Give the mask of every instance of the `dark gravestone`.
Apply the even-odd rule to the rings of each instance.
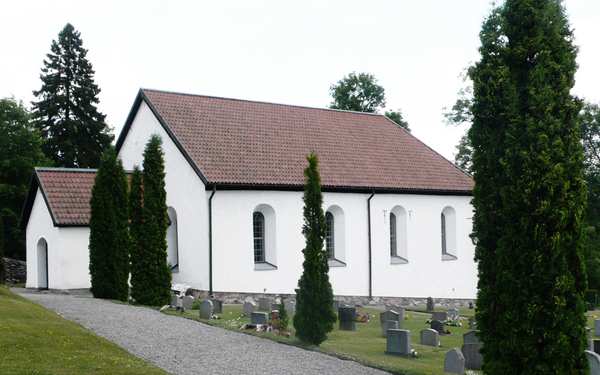
[[[433,312],[433,311],[435,307],[434,301],[432,297],[428,297],[427,299],[427,303],[426,310],[428,312]]]
[[[593,343],[592,348],[595,353],[600,355],[600,339],[593,339]]]
[[[462,346],[461,350],[465,358],[465,368],[472,370],[480,370],[482,365],[483,360],[482,356],[480,352],[482,345],[481,343],[467,343]]]
[[[595,336],[600,336],[600,320],[594,320],[594,332]]]
[[[216,299],[211,299],[211,300],[213,303],[213,313],[218,314],[222,314],[223,310],[223,301]]]
[[[445,312],[434,312],[433,311],[431,320],[445,321],[448,319],[448,315],[447,312],[443,311]]]
[[[454,348],[449,351],[446,354],[444,362],[444,372],[446,373],[461,374],[465,374],[465,358],[462,353],[458,348]]]
[[[398,355],[407,356],[411,354],[410,331],[406,330],[398,329],[391,329],[387,331],[386,354]]]
[[[430,324],[431,329],[436,330],[440,335],[444,335],[445,333],[444,324],[441,322],[437,320],[433,320]]]
[[[469,309],[473,309],[474,307],[473,302],[469,302]]]
[[[356,321],[355,323],[356,309],[353,307],[339,307],[338,311],[339,323],[339,330],[356,331]]]
[[[264,312],[252,312],[251,315],[251,324],[258,325],[264,325],[268,323],[268,313]]]

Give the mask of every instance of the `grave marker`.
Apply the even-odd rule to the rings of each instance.
[[[200,305],[199,314],[200,318],[203,319],[211,319],[213,314],[213,305],[212,301],[208,300],[204,300]]]
[[[339,307],[338,311],[339,325],[339,329],[341,330],[356,331],[356,321],[355,323],[356,309],[353,307]]]
[[[454,348],[446,353],[444,363],[444,372],[448,373],[461,374],[465,374],[465,358],[462,353],[458,348]]]
[[[424,329],[420,331],[420,344],[423,345],[438,347],[440,344],[439,338],[439,334],[436,330],[432,329]]]
[[[411,354],[410,331],[401,329],[389,329],[387,333],[386,354],[407,356]]]

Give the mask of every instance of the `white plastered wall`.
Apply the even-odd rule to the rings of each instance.
[[[173,273],[173,283],[184,283],[197,289],[208,290],[208,200],[204,185],[201,180],[166,132],[145,102],[142,102],[132,123],[128,134],[119,151],[119,155],[125,169],[130,170],[137,164],[142,169],[143,152],[147,142],[154,133],[162,137],[166,172],[165,183],[167,194],[167,206],[171,207],[176,211],[178,223],[178,245],[179,263],[178,272]]]

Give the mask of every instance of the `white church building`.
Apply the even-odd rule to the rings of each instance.
[[[302,232],[302,200],[306,155],[312,151],[318,154],[328,229],[326,243],[330,266],[329,276],[336,296],[362,298],[420,298],[473,299],[476,295],[477,271],[472,240],[472,178],[412,135],[382,115],[176,93],[142,89],[137,96],[117,143],[118,154],[126,170],[142,164],[144,147],[152,134],[162,137],[165,156],[167,202],[170,221],[167,235],[168,257],[174,283],[186,284],[199,291],[220,296],[252,294],[293,294],[302,270],[304,239]],[[25,207],[22,224],[26,229],[27,257],[27,288],[78,289],[90,287],[88,245],[91,190],[96,170],[82,169],[37,168]]]

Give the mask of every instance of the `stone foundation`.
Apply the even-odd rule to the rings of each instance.
[[[5,276],[6,274],[5,282],[8,284],[14,284],[25,283],[26,279],[26,262],[20,260],[9,258],[3,258],[5,266]]]
[[[410,309],[425,309],[427,301],[427,297],[373,297],[370,299],[366,296],[334,296],[334,300],[350,305],[367,306],[373,306],[398,305]],[[214,298],[221,300],[229,304],[240,304],[249,299],[256,301],[262,297],[269,297],[274,298],[283,297],[287,299],[295,300],[295,294],[276,294],[254,293],[213,292]],[[462,307],[467,308],[471,302],[475,306],[475,299],[462,299],[434,298],[436,307],[450,308],[454,307],[458,308]],[[186,294],[203,299],[208,297],[208,291],[204,290],[190,289]]]

